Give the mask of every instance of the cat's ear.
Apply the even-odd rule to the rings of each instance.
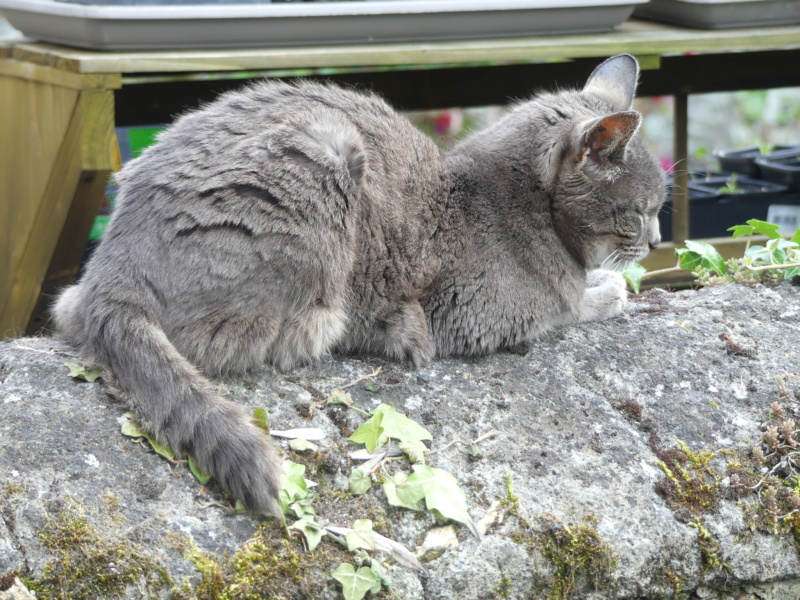
[[[623,156],[629,142],[640,126],[642,119],[641,115],[635,111],[622,111],[595,120],[587,124],[580,136],[578,147],[578,162],[582,165],[590,158],[596,161],[601,161]]]
[[[583,89],[584,92],[596,95],[611,103],[615,110],[624,111],[630,110],[635,94],[639,72],[639,65],[635,58],[628,54],[622,54],[608,59],[602,63],[593,71]]]

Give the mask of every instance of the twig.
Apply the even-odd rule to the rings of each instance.
[[[684,271],[681,267],[676,264],[676,266],[668,268],[647,272],[643,274],[641,278],[644,279],[659,275],[675,272]]]
[[[752,271],[761,271],[777,269],[784,269],[795,268],[800,267],[800,263],[778,264],[772,264],[755,267],[750,266],[749,264],[745,263],[746,268]]]
[[[63,352],[59,352],[55,350],[43,350],[34,348],[20,344],[16,339],[14,342],[16,347],[22,349],[33,352],[51,355],[59,354],[63,354]]]
[[[469,442],[464,442],[463,440],[457,439],[452,441],[446,445],[440,448],[426,453],[429,456],[448,449],[454,445],[457,444],[467,445],[476,444],[490,437],[492,437],[502,432],[496,430],[492,430],[487,433]]]
[[[338,387],[342,390],[355,385],[362,381],[375,377],[381,372],[382,367],[378,367],[377,369],[370,374],[364,375],[353,381],[345,385]]]

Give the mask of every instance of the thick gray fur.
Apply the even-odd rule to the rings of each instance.
[[[268,361],[285,370],[332,352],[365,352],[419,365],[436,357],[479,355],[519,345],[561,325],[618,316],[626,301],[625,287],[616,267],[642,258],[659,240],[656,216],[665,194],[661,170],[635,134],[641,117],[630,109],[639,69],[633,57],[625,55],[608,60],[593,73],[583,90],[540,95],[513,108],[502,120],[445,153],[378,97],[314,83],[258,83],[180,118],[152,147],[122,170],[117,210],[80,283],[65,290],[54,307],[57,328],[80,347],[86,358],[107,365],[141,423],[162,442],[193,459],[253,511],[274,513],[281,476],[277,453],[240,408],[216,395],[205,375],[245,372]]]

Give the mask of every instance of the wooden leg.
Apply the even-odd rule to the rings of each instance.
[[[70,73],[67,85],[58,84],[58,71],[49,70],[45,81],[37,81],[26,72],[22,75],[0,71],[0,115],[2,130],[10,132],[0,149],[0,180],[4,192],[0,200],[0,219],[7,227],[7,235],[0,236],[0,254],[4,263],[0,269],[0,337],[19,335],[27,330],[44,281],[51,269],[76,272],[90,226],[102,198],[104,180],[114,167],[113,92],[109,89],[80,89],[80,80]]]
[[[673,242],[680,247],[689,236],[690,205],[688,195],[688,95],[678,93],[675,97],[674,114],[674,151],[675,173],[673,180],[674,186],[672,194],[673,210]]]

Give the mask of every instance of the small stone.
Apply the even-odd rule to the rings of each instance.
[[[15,577],[13,583],[10,588],[9,588],[4,591],[0,591],[0,600],[36,600],[35,596],[32,595],[26,587],[20,580],[21,579]]]
[[[289,441],[289,446],[292,451],[296,453],[314,453],[318,451],[319,447],[315,444],[311,442],[297,438],[299,439],[293,439]]]
[[[435,528],[428,531],[422,545],[417,547],[415,554],[421,561],[428,561],[436,559],[440,556],[448,549],[457,547],[459,543],[454,526],[450,525],[443,527]]]

